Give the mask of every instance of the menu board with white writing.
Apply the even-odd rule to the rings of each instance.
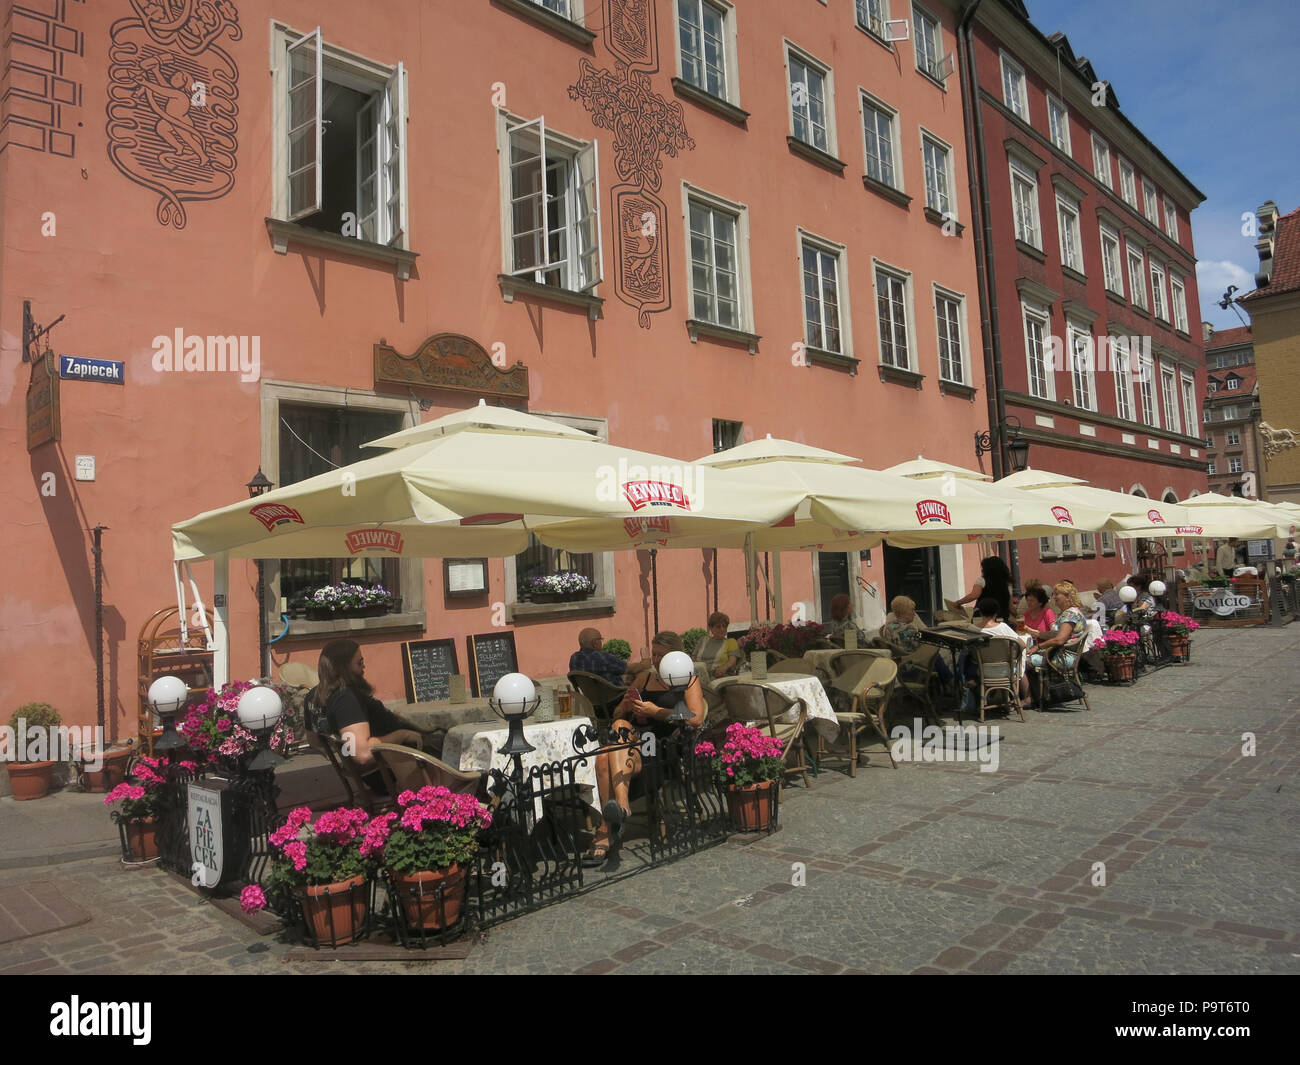
[[[506,674],[518,672],[518,666],[514,633],[507,631],[466,637],[472,695],[476,697],[491,695],[497,681]]]
[[[459,672],[457,654],[454,638],[404,642],[402,646],[407,702],[446,701],[450,695],[449,678]]]

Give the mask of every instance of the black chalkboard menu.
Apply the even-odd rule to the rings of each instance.
[[[466,636],[471,691],[472,697],[490,696],[497,682],[504,675],[518,671],[517,656],[513,631]]]
[[[451,638],[404,642],[402,646],[407,702],[419,702],[448,699],[450,694],[449,677],[459,672],[455,640]]]

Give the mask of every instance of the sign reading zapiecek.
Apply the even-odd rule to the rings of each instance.
[[[64,379],[89,380],[119,384],[124,384],[124,362],[77,356],[59,355],[59,376]]]

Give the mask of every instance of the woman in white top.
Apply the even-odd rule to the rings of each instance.
[[[996,618],[997,603],[990,599],[981,599],[976,606],[983,619],[982,630],[992,636],[1012,639],[1018,643],[1022,649],[1022,653],[1017,656],[1015,664],[1015,682],[1022,707],[1027,708],[1031,706],[1029,684],[1024,672],[1024,658],[1023,649],[1027,647],[1032,638],[1027,634],[1021,634],[1004,622]]]

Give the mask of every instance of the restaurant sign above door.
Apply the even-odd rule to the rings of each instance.
[[[384,340],[373,346],[375,382],[386,382],[515,398],[526,401],[528,397],[528,369],[521,361],[505,370],[504,346],[490,354],[476,341],[458,334],[443,333],[430,336],[411,356],[401,355]]]
[[[31,363],[31,373],[26,395],[27,437],[27,447],[29,454],[45,443],[58,442],[61,437],[59,394],[60,379],[55,367],[55,355],[48,351],[36,356]]]

